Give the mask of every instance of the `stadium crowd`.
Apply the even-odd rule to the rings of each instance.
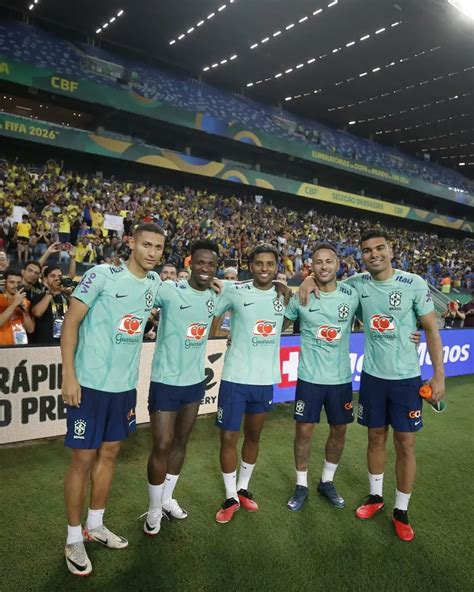
[[[340,252],[342,261],[337,278],[344,279],[362,270],[361,253],[358,246],[360,236],[373,222],[324,214],[313,208],[302,211],[236,196],[225,196],[201,190],[183,189],[112,179],[105,180],[100,174],[81,174],[66,170],[58,163],[50,161],[42,168],[4,161],[0,162],[0,291],[8,292],[8,279],[12,295],[21,283],[24,297],[36,322],[30,341],[56,343],[60,332],[60,319],[64,316],[71,287],[60,268],[69,265],[69,281],[88,267],[103,262],[113,262],[128,255],[127,240],[137,222],[154,222],[162,226],[168,235],[164,261],[183,274],[190,264],[189,246],[198,238],[211,239],[220,246],[221,276],[225,267],[232,266],[239,270],[241,279],[247,278],[247,256],[250,249],[261,241],[274,244],[281,254],[280,269],[291,283],[297,284],[309,274],[312,248],[317,241],[330,241]],[[421,275],[431,284],[442,289],[471,290],[474,285],[472,267],[474,241],[441,238],[434,234],[415,232],[399,227],[393,239],[394,267]],[[123,220],[123,230],[111,230],[107,222],[109,215],[113,225]],[[4,277],[6,268],[18,270],[16,276]],[[0,313],[5,310],[6,296],[2,295]],[[41,329],[43,316],[47,321],[47,330]],[[393,235],[393,229],[379,227]]]

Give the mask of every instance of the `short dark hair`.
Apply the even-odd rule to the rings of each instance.
[[[58,270],[62,272],[61,268],[57,265],[50,265],[52,266],[48,266],[43,269],[43,277],[45,278],[53,272],[53,271]]]
[[[332,251],[336,256],[338,259],[340,256],[337,250],[331,243],[327,242],[318,242],[314,247],[312,253],[312,257],[314,257],[315,253],[320,250],[325,249]]]
[[[218,258],[219,256],[219,250],[217,244],[211,241],[202,239],[194,242],[191,246],[190,252],[192,257],[196,251],[201,250],[207,250],[211,251],[215,253]]]
[[[22,269],[24,270],[30,265],[34,265],[38,267],[41,273],[41,266],[38,260],[29,260],[24,264]]]
[[[166,234],[163,228],[155,224],[151,223],[142,223],[135,227],[133,231],[133,237],[136,238],[140,234],[144,232],[150,232],[161,235],[161,236],[166,237]]]
[[[360,240],[360,245],[364,242],[373,238],[384,238],[388,243],[391,240],[387,233],[383,231],[375,229],[370,229],[362,234]]]
[[[249,263],[252,263],[256,256],[263,253],[271,253],[275,256],[275,261],[278,263],[280,256],[278,251],[273,245],[266,243],[257,246],[249,253],[248,258]]]
[[[171,262],[164,262],[166,263],[162,264],[161,269],[162,270],[166,267],[173,267],[177,272],[177,268],[175,264]]]
[[[15,268],[7,268],[4,273],[4,278],[5,282],[6,282],[9,276],[17,276],[21,278],[21,271]]]

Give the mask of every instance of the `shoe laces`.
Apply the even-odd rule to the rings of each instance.
[[[222,509],[227,509],[238,503],[234,498],[230,498],[226,500],[225,501],[222,505]]]
[[[144,513],[137,518],[137,520],[140,520],[144,518],[144,517],[148,518],[148,515],[151,519],[156,520],[158,520],[164,517],[168,518],[164,512],[159,510],[151,510],[153,511],[148,511]]]
[[[172,510],[183,511],[176,499],[172,498],[169,498],[165,503],[167,509],[169,508],[170,512]]]
[[[67,546],[70,547],[70,554],[72,560],[77,562],[81,564],[85,563],[87,556],[83,541],[78,541]]]
[[[254,499],[253,498],[253,496],[251,493],[244,489],[240,489],[238,492],[238,495],[240,495],[250,500]]]

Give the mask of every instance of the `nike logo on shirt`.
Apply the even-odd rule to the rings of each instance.
[[[362,295],[362,298],[366,298],[371,296],[370,295]]]
[[[311,309],[310,307],[309,312],[316,312],[322,310],[320,309]]]
[[[117,292],[115,296],[117,299],[126,297],[129,295],[119,295]]]
[[[244,307],[246,307],[255,303],[256,302],[252,302],[248,303],[244,303]]]
[[[185,306],[181,305],[180,308],[180,310],[183,310],[191,307],[191,305]]]

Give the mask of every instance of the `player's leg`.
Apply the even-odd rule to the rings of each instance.
[[[128,541],[124,538],[115,534],[106,527],[103,522],[104,515],[113,479],[116,463],[121,446],[121,440],[125,439],[136,430],[135,412],[136,400],[136,391],[132,390],[122,393],[104,393],[101,398],[108,401],[101,444],[98,449],[96,459],[91,472],[91,491],[90,502],[86,525],[84,531],[84,536],[87,540],[101,543],[109,548],[120,549],[128,547]]]
[[[220,429],[220,463],[226,494],[226,498],[216,515],[216,521],[220,523],[228,523],[240,506],[236,483],[237,475],[237,448],[240,432],[240,428],[246,405],[246,400],[242,385],[225,381],[221,381],[219,392],[216,424]]]
[[[147,469],[149,500],[149,507],[147,517],[144,523],[144,532],[150,536],[154,536],[158,534],[161,528],[162,508],[162,500],[164,484],[168,468],[168,463],[173,443],[176,416],[178,411],[165,411],[159,410],[150,414],[150,422],[152,434],[152,448],[148,460]]]
[[[418,393],[421,385],[421,379],[417,377],[393,382],[390,397],[390,410],[391,422],[394,432],[394,440],[396,456],[396,494],[392,521],[397,535],[402,541],[410,541],[414,538],[415,534],[408,518],[408,507],[416,476],[416,463],[415,448],[416,432],[422,428],[422,400]]]
[[[187,513],[177,502],[173,497],[174,490],[180,475],[181,470],[184,463],[188,441],[197,417],[201,399],[200,397],[197,401],[183,405],[178,412],[176,417],[173,444],[169,456],[166,476],[163,489],[162,504],[164,512],[170,517],[179,519],[183,519],[187,517]]]
[[[356,509],[356,516],[362,519],[367,519],[371,518],[384,507],[383,492],[383,482],[388,431],[388,426],[390,422],[388,406],[388,390],[390,381],[377,378],[362,372],[358,409],[358,422],[368,428],[368,442],[367,455],[369,486],[369,495],[363,504]]]
[[[344,449],[345,439],[347,424],[353,422],[352,387],[352,383],[338,385],[328,385],[326,388],[325,399],[324,403],[328,422],[330,425],[330,432],[326,443],[325,452],[325,457],[321,479],[318,488],[318,492],[329,500],[331,504],[338,508],[345,508],[345,501],[337,491],[334,484],[334,477]]]
[[[321,411],[324,399],[324,395],[322,389],[317,385],[298,379],[295,394],[295,405],[294,409],[295,429],[294,452],[296,475],[296,486],[293,495],[287,503],[287,507],[292,511],[299,511],[302,507],[308,496],[308,467],[311,449],[311,442],[315,424],[319,423]]]

